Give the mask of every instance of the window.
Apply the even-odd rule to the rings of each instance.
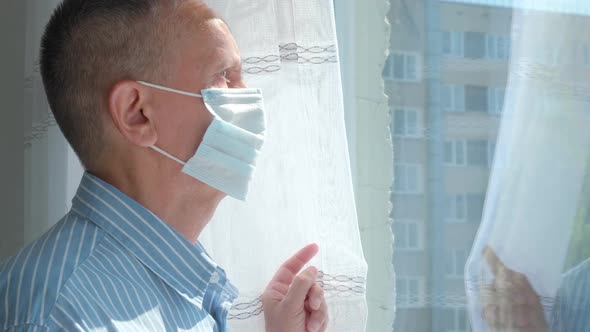
[[[422,179],[421,181],[422,173],[422,166],[415,164],[401,164],[399,163],[394,166],[394,192],[401,194],[417,194],[421,193]]]
[[[465,195],[461,194],[456,195],[447,195],[447,205],[446,209],[447,213],[447,217],[446,218],[447,222],[466,222],[466,210]]]
[[[485,194],[467,194],[466,196],[467,212],[466,210],[467,220],[470,222],[480,223],[483,211],[485,198]]]
[[[466,85],[465,88],[465,107],[466,111],[473,112],[488,112],[488,88],[484,86]]]
[[[583,60],[584,66],[589,67],[590,67],[590,46],[588,45],[584,45],[583,48]]]
[[[445,164],[452,166],[462,166],[489,167],[491,164],[491,157],[493,153],[489,144],[488,140],[449,140],[445,142]]]
[[[484,58],[486,54],[486,37],[485,33],[477,32],[472,32],[468,31],[464,33],[464,56],[467,58]]]
[[[462,32],[458,32],[454,31],[452,32],[446,31],[442,31],[442,54],[449,56],[464,57],[464,37]]]
[[[449,251],[448,250],[446,264],[446,273],[448,277],[455,278],[463,278],[464,271],[464,267],[468,257],[468,253],[467,249],[454,249]]]
[[[444,332],[466,332],[470,331],[470,327],[469,320],[466,309],[464,308],[445,308],[444,311],[445,322],[444,325]]]
[[[398,306],[404,308],[420,307],[424,305],[425,284],[425,280],[423,277],[407,276],[397,276],[396,281],[396,290],[398,302]]]
[[[417,221],[407,220],[394,220],[394,230],[395,238],[394,242],[397,249],[402,250],[423,250],[423,232],[422,223]]]
[[[486,37],[486,57],[492,59],[499,59],[504,60],[509,58],[511,45],[509,36],[501,36],[488,34]]]
[[[466,156],[465,141],[461,140],[454,140],[445,142],[445,162],[447,165],[462,166],[466,165]]]
[[[446,85],[442,84],[441,87],[441,107],[447,112],[463,112],[465,109],[465,90],[463,85]]]
[[[471,166],[484,166],[489,167],[488,156],[488,140],[469,140],[466,142],[467,150],[467,164]]]
[[[485,195],[481,193],[463,193],[457,194],[447,195],[446,202],[447,202],[446,207],[447,214],[446,221],[450,223],[462,223],[466,222],[479,223],[481,219],[484,205]]]
[[[388,59],[383,74],[384,78],[389,80],[406,81],[419,81],[420,79],[419,74],[421,70],[418,55],[414,53],[405,53],[393,52]]]
[[[402,108],[395,108],[393,118],[394,122],[393,126],[394,130],[394,135],[404,137],[419,137],[418,128],[418,111],[414,109]]]
[[[480,32],[442,31],[442,54],[446,56],[461,57],[477,59],[485,58],[490,59],[505,60],[509,58],[511,45],[509,34],[505,36]]]

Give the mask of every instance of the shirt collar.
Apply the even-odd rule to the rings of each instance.
[[[131,252],[140,261],[154,273],[188,300],[201,307],[205,292],[213,276],[219,269],[205,251],[201,245],[193,245],[175,230],[160,219],[150,211],[114,187],[94,176],[86,172],[83,177],[79,188],[72,202],[72,210],[86,217],[103,229]]]

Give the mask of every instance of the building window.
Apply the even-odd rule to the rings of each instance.
[[[590,46],[588,45],[584,45],[583,48],[583,60],[584,64],[586,67],[590,67]]]
[[[488,88],[484,86],[466,85],[465,88],[465,107],[466,111],[473,112],[488,112]]]
[[[448,277],[455,278],[464,278],[464,268],[467,260],[468,254],[467,250],[463,249],[454,249],[447,252],[446,263],[446,273]]]
[[[463,112],[466,110],[472,112],[488,112],[491,114],[501,114],[503,111],[505,95],[505,87],[490,87],[469,85],[465,86],[459,85],[443,85],[441,87],[441,106],[445,112]]]
[[[466,209],[465,195],[461,194],[455,195],[448,195],[446,199],[447,204],[446,212],[447,216],[446,218],[447,222],[466,222]]]
[[[444,314],[444,332],[466,332],[470,331],[470,327],[469,320],[467,312],[465,308],[443,308]]]
[[[477,59],[484,58],[486,54],[486,34],[479,32],[472,32],[468,31],[464,33],[464,56],[467,58],[472,58]]]
[[[441,105],[445,112],[464,112],[465,108],[465,90],[463,85],[444,85],[444,83],[441,87]]]
[[[442,53],[447,56],[464,57],[464,37],[462,32],[452,31],[442,31]]]
[[[467,222],[478,223],[481,221],[485,198],[485,195],[480,193],[463,193],[457,194],[447,195],[446,200],[447,204],[446,209],[447,216],[446,221],[450,223],[463,223]]]
[[[450,140],[445,142],[445,164],[452,166],[473,166],[477,167],[481,166],[486,167],[490,166],[494,151],[489,149],[495,148],[495,143],[492,148],[487,140]]]
[[[411,137],[419,137],[418,128],[418,112],[416,109],[400,108],[395,108],[393,117],[394,121],[393,125],[394,131],[394,136]]]
[[[398,307],[403,308],[413,308],[423,306],[425,305],[424,301],[425,287],[425,281],[424,277],[402,276],[397,276],[396,281],[396,291],[397,303]]]
[[[488,141],[486,140],[469,140],[466,142],[467,160],[467,165],[474,166],[483,166],[488,167],[489,165],[488,156],[489,152]]]
[[[397,249],[406,251],[412,251],[423,250],[423,230],[422,223],[418,221],[408,220],[395,220],[393,225],[394,229],[395,238],[394,242]]]
[[[485,58],[503,60],[509,59],[511,47],[511,41],[510,36],[497,35],[479,32],[442,31],[442,54],[446,56],[461,57],[477,59]]]
[[[491,59],[495,59],[504,60],[508,59],[510,55],[511,43],[509,36],[501,36],[488,34],[486,37],[486,57]]]
[[[413,164],[396,164],[394,167],[394,192],[400,194],[420,194],[422,190],[422,169],[421,165]]]
[[[461,140],[454,140],[445,142],[445,162],[447,165],[460,166],[464,166],[466,163],[466,158],[465,156],[466,152],[465,145],[465,141]]]
[[[475,223],[479,223],[481,222],[484,205],[485,199],[485,194],[473,194],[471,193],[466,195],[466,200],[465,198],[466,203],[467,211],[466,209],[467,221]]]
[[[418,55],[417,53],[407,53],[393,52],[389,57],[385,66],[383,74],[384,78],[389,80],[406,81],[410,81],[414,82],[420,80],[420,75],[421,68]]]

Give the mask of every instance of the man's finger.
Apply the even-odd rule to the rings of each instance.
[[[314,267],[310,266],[302,272],[295,277],[284,300],[285,305],[292,308],[295,308],[299,306],[303,306],[306,298],[310,290],[315,284],[318,270]]]
[[[506,268],[502,261],[500,260],[491,247],[487,246],[486,246],[483,251],[483,255],[494,276],[496,276],[500,268]]]
[[[306,302],[308,311],[310,311],[319,310],[322,303],[324,299],[324,293],[322,288],[316,283],[312,287],[308,293]]]
[[[293,256],[283,263],[272,279],[271,283],[275,282],[290,285],[297,274],[317,253],[319,249],[318,245],[314,243],[306,246],[298,252]]]
[[[325,331],[328,319],[328,311],[326,302],[323,300],[318,310],[312,312],[309,317],[307,324],[307,330],[310,332],[316,332]]]

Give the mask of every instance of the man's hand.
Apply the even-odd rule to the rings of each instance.
[[[325,332],[328,322],[328,311],[322,288],[316,282],[318,270],[314,267],[309,267],[299,274],[299,272],[303,267],[320,250],[316,244],[311,244],[301,250],[282,265],[276,273],[263,294],[262,299],[267,332]]]
[[[491,285],[482,285],[481,294],[481,301],[483,308],[483,317],[492,331],[529,332],[546,332],[547,328],[541,303],[539,297],[531,286],[525,275],[511,270],[505,266],[490,247],[486,247],[483,252],[485,258],[495,278]]]

